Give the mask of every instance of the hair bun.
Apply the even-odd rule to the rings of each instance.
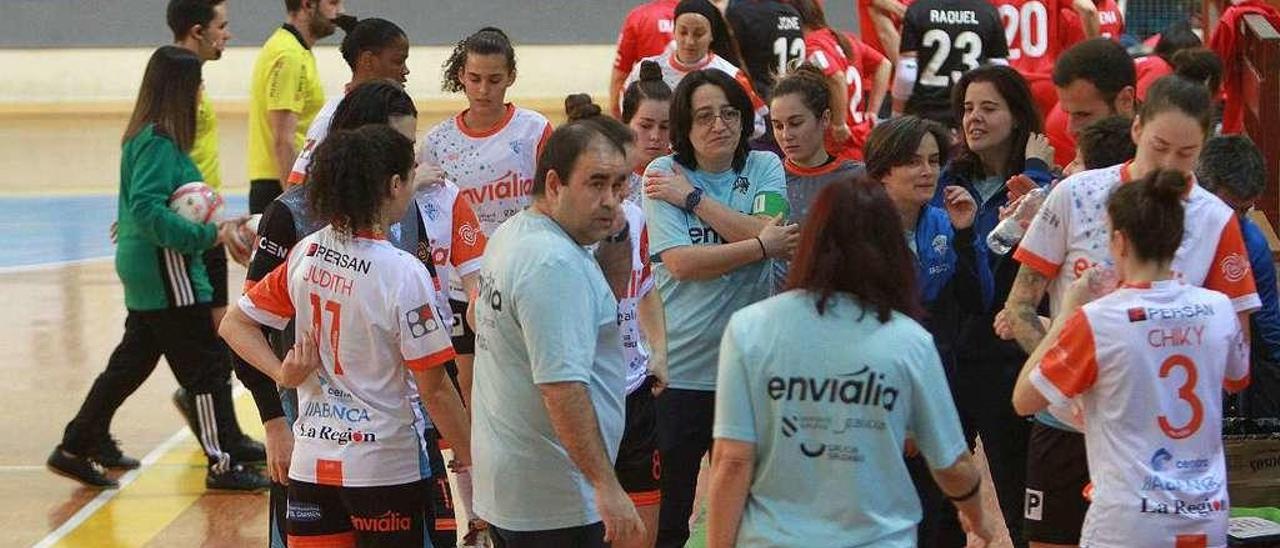
[[[590,95],[583,93],[577,93],[566,96],[565,103],[565,111],[569,120],[573,121],[602,115],[603,111],[599,106],[594,103]]]
[[[663,81],[663,74],[660,66],[656,61],[646,60],[641,62],[638,79],[640,81]]]
[[[509,36],[501,29],[497,27],[491,26],[487,26],[478,30],[475,34],[488,33],[494,33],[500,36],[504,39],[509,41]]]
[[[1174,170],[1160,170],[1151,177],[1151,182],[1147,189],[1147,193],[1151,198],[1159,201],[1179,203],[1186,192],[1190,183],[1188,176],[1181,172]]]
[[[340,28],[346,33],[350,33],[360,21],[357,17],[346,14],[340,14],[332,21],[336,26]]]

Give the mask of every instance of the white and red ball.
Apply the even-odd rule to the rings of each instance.
[[[181,186],[172,193],[169,202],[169,208],[180,216],[190,221],[203,224],[222,220],[224,205],[224,200],[213,188],[203,182],[191,182]]]

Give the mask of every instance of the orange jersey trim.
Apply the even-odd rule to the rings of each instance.
[[[1014,259],[1020,263],[1031,268],[1047,278],[1052,278],[1056,276],[1060,270],[1061,266],[1039,256],[1023,247],[1019,246],[1014,253]]]
[[[465,115],[470,109],[465,110],[455,116],[455,122],[459,129],[465,136],[478,139],[492,136],[505,129],[514,116],[517,108],[511,103],[505,104],[506,112],[502,120],[495,126],[489,130],[481,131],[471,130],[465,123],[464,119]]]
[[[338,460],[317,459],[315,463],[316,480],[318,484],[323,485],[337,486],[339,487],[343,486],[343,462]]]
[[[1233,393],[1237,393],[1244,390],[1250,384],[1251,378],[1248,373],[1239,379],[1224,378],[1223,385],[1225,390]]]
[[[1038,367],[1042,375],[1054,385],[1064,396],[1071,398],[1085,391],[1096,382],[1098,367],[1096,359],[1096,348],[1092,329],[1083,311],[1077,310],[1067,320],[1052,347],[1047,350]]]
[[[658,489],[652,491],[648,491],[636,493],[628,493],[628,496],[637,507],[655,506],[660,504],[661,500],[661,493]]]
[[[1207,536],[1204,534],[1196,534],[1192,535],[1177,535],[1175,538],[1175,548],[1205,548],[1207,545]]]
[[[287,545],[291,548],[340,548],[352,547],[356,545],[355,533],[352,530],[347,532],[322,535],[311,535],[307,536],[293,535],[287,535]]]
[[[1203,287],[1223,293],[1233,300],[1258,293],[1239,225],[1232,216],[1225,224],[1221,233],[1210,270],[1205,278]]]
[[[406,359],[405,362],[406,367],[415,371],[422,371],[441,366],[456,357],[456,353],[452,346],[434,353],[415,359]]]
[[[292,318],[295,314],[295,309],[290,297],[288,287],[288,261],[280,264],[263,279],[246,291],[245,295],[257,308],[282,318]]]
[[[459,267],[482,256],[487,245],[487,238],[481,229],[477,218],[471,206],[463,196],[459,195],[454,201],[453,210],[452,244],[450,250],[450,261],[453,266]]]

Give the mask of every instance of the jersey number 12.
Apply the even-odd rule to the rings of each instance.
[[[773,52],[777,59],[776,75],[781,75],[786,74],[790,63],[804,58],[806,49],[805,44],[802,38],[793,38],[788,46],[788,39],[785,37],[779,37],[774,41]]]

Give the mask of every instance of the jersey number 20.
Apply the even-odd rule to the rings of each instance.
[[[929,60],[919,78],[919,84],[931,87],[947,87],[960,79],[962,71],[954,71],[949,75],[939,75],[938,72],[949,57],[953,46],[950,36],[946,31],[938,29],[930,29],[922,36],[922,43],[924,47],[937,47]],[[982,39],[974,31],[965,31],[958,34],[955,40],[954,47],[961,52],[961,61],[966,67],[965,71],[971,70],[978,67],[983,49]]]
[[[1025,3],[1020,8],[1005,4],[998,7],[1003,22],[1009,50],[1009,60],[1016,60],[1025,55],[1030,58],[1041,58],[1048,49],[1048,13],[1043,3],[1033,0]]]

